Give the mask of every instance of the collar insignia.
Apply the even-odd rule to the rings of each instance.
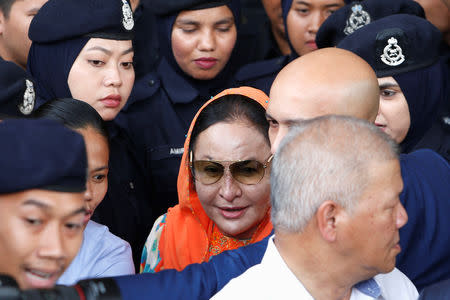
[[[24,93],[23,100],[23,102],[18,105],[18,107],[21,113],[25,115],[29,115],[33,110],[35,105],[35,94],[34,87],[33,83],[29,80],[25,78],[26,89]]]
[[[358,4],[354,4],[351,9],[352,11],[351,15],[349,17],[346,22],[346,27],[344,28],[344,32],[347,36],[351,34],[358,29],[370,23],[371,22],[371,18],[369,14],[365,11],[363,9],[362,5]]]
[[[133,13],[129,4],[127,1],[128,0],[122,0],[123,5],[122,6],[122,12],[123,16],[122,23],[125,29],[128,30],[128,31],[133,29],[134,25]]]
[[[405,57],[402,53],[402,49],[401,48],[398,44],[398,40],[393,37],[391,37],[388,41],[388,45],[385,46],[383,50],[383,54],[381,55],[381,59],[386,65],[393,66],[397,66],[401,64],[405,61]]]

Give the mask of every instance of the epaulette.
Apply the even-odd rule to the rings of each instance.
[[[289,56],[280,56],[282,57],[275,58],[268,60],[261,61],[248,64],[242,67],[236,72],[235,77],[236,81],[245,81],[259,78],[260,77],[264,77],[269,75],[278,73],[289,61]]]
[[[138,102],[147,99],[152,96],[157,92],[160,87],[160,81],[156,73],[157,72],[150,72],[137,81],[135,83],[132,90],[131,94],[127,103],[123,109],[125,112],[129,106],[136,102]]]

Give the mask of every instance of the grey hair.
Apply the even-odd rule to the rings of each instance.
[[[396,142],[374,125],[366,121],[346,116],[336,116],[330,115],[304,121],[292,128],[282,142],[273,159],[271,174],[271,198],[272,206],[271,215],[274,228],[292,232],[301,232],[312,218],[321,204],[330,199],[351,213],[368,184],[370,171],[369,163],[398,159],[399,148]]]

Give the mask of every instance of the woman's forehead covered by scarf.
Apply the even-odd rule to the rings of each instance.
[[[119,40],[131,40],[133,36],[134,20],[128,0],[68,0],[62,1],[50,0],[41,8],[30,24],[29,37],[33,42],[29,53],[27,71],[35,82],[38,99],[45,101],[58,97],[72,97],[67,82],[68,75],[73,64],[81,51],[91,37]]]
[[[156,12],[158,19],[157,25],[158,29],[158,35],[160,46],[160,51],[165,57],[171,66],[180,73],[184,73],[180,69],[173,55],[171,39],[173,26],[177,17],[181,11],[203,9],[222,6],[225,5],[230,9],[234,17],[235,24],[237,28],[239,27],[240,13],[240,0],[216,1],[195,0],[171,1],[158,0],[153,6],[160,8],[154,11]],[[233,49],[233,53],[225,69],[231,64],[234,59],[234,57],[237,53]],[[224,69],[222,73],[227,72]],[[235,45],[234,49],[238,48]]]

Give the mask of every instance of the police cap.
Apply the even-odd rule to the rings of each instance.
[[[0,138],[1,142],[0,153],[0,194],[12,193],[32,189],[41,189],[64,192],[82,192],[86,189],[87,161],[85,144],[82,136],[75,132],[54,121],[44,120],[15,119],[0,122]]]
[[[229,4],[232,1],[228,0],[219,0],[215,1],[199,0],[153,0],[151,8],[152,12],[157,15],[169,15],[184,10],[192,10],[208,8],[220,6]]]
[[[365,26],[348,36],[336,46],[353,52],[368,62],[375,71],[378,77],[392,76],[411,71],[428,66],[436,62],[439,58],[439,49],[441,38],[441,34],[438,29],[425,19],[416,16],[403,14],[399,14],[386,17],[373,22]]]
[[[410,14],[425,18],[424,11],[422,7],[416,2],[412,0],[367,0],[359,2],[359,1],[352,2],[341,8],[328,17],[323,23],[319,29],[316,36],[316,43],[319,48],[332,47],[337,45],[340,41],[360,28],[378,19],[395,14]]]
[[[48,43],[75,38],[82,36],[105,38],[120,40],[128,40],[133,38],[133,29],[134,25],[133,14],[128,0],[50,0],[42,6],[38,13],[33,19],[30,25],[29,32],[29,37],[33,42]]]
[[[29,114],[33,110],[35,98],[33,84],[30,80],[26,79],[26,72],[13,62],[7,61],[0,59],[0,114],[7,116],[18,117]]]

